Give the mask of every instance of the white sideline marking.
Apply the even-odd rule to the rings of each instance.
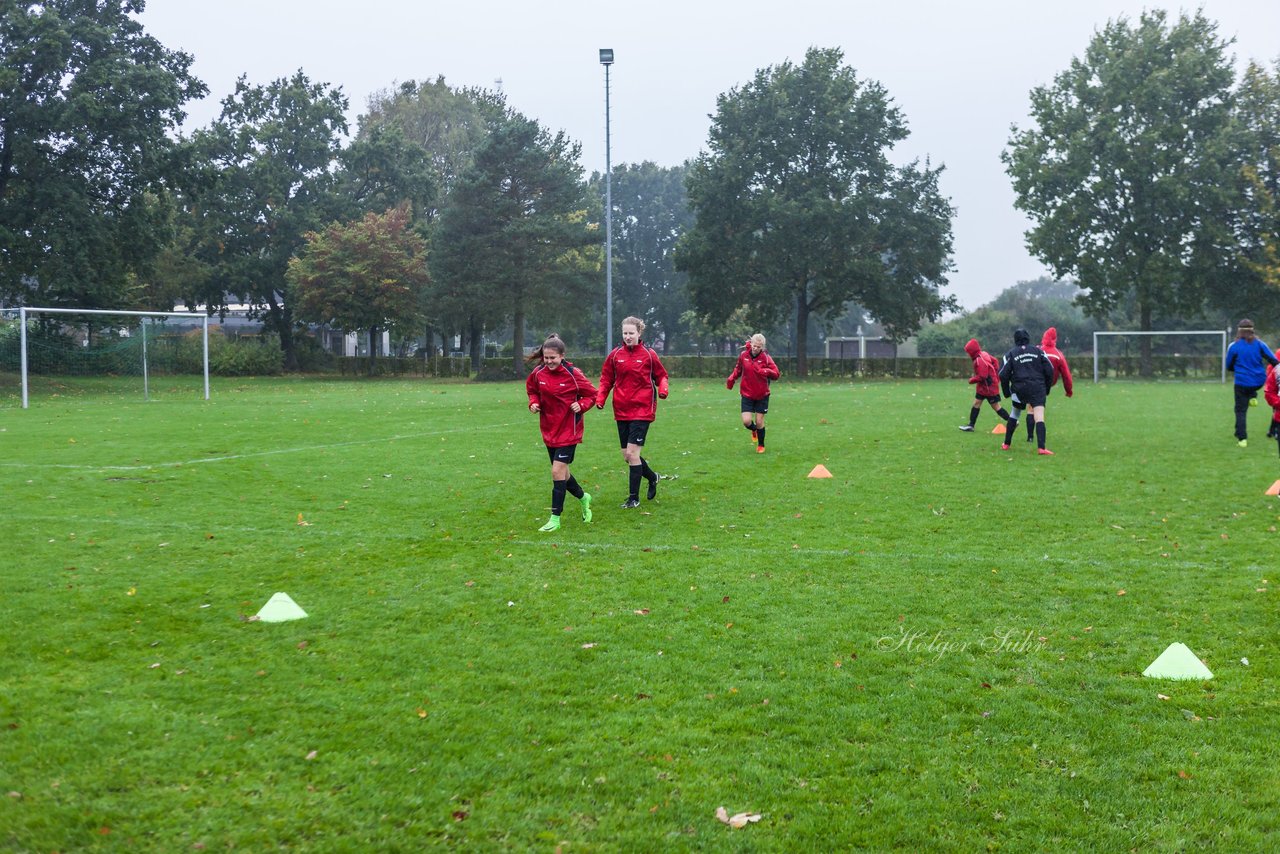
[[[126,466],[71,464],[47,464],[10,461],[0,462],[0,466],[13,468],[66,469],[97,471],[141,471],[162,468],[221,462],[268,456],[330,449],[457,433],[472,433],[487,429],[512,427],[512,423],[434,431],[336,443],[288,448],[179,461]]]

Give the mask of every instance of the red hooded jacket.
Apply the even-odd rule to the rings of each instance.
[[[655,352],[641,342],[632,347],[624,345],[615,348],[604,360],[595,404],[602,408],[612,389],[614,415],[616,421],[654,421],[656,417],[656,399],[668,397],[668,374]]]
[[[546,446],[556,448],[579,444],[583,441],[583,415],[595,401],[596,389],[579,369],[564,361],[554,370],[542,364],[529,374],[525,382],[529,404],[539,404],[539,425]],[[581,412],[575,414],[570,407],[575,401],[579,403]]]
[[[1266,369],[1266,377],[1264,387],[1264,397],[1266,401],[1273,409],[1273,421],[1280,424],[1280,383],[1278,379],[1276,366],[1268,365]]]
[[[973,361],[974,365],[974,375],[969,379],[969,383],[976,385],[975,394],[984,397],[999,396],[1001,392],[999,376],[1000,364],[997,358],[982,350],[977,339],[970,339],[963,348]]]
[[[1054,367],[1054,380],[1051,386],[1061,380],[1067,397],[1071,397],[1073,393],[1072,378],[1066,358],[1056,346],[1057,336],[1056,327],[1049,327],[1045,332],[1042,339],[1041,348]]]
[[[770,394],[770,381],[779,378],[780,372],[774,361],[763,348],[758,355],[752,356],[749,342],[738,358],[734,368],[726,382],[727,388],[732,389],[736,380],[741,377],[741,395],[752,400],[761,400]]]

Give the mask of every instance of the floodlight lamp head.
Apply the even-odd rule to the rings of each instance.
[[[607,66],[613,64],[614,60],[614,53],[613,49],[599,49],[599,59],[600,63]]]

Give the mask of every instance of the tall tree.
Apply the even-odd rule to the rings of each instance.
[[[300,70],[291,77],[257,87],[240,78],[233,93],[224,100],[221,116],[209,129],[196,133],[195,142],[212,168],[212,181],[192,211],[203,219],[204,250],[213,268],[204,298],[211,310],[225,306],[230,296],[252,306],[268,328],[279,335],[286,369],[296,369],[295,319],[284,279],[289,259],[304,246],[305,235],[338,218],[340,203],[334,192],[334,165],[346,127],[344,112],[348,103],[340,89],[312,82]]]
[[[719,96],[710,134],[709,151],[696,159],[688,180],[689,200],[697,219],[677,251],[677,268],[690,272],[691,297],[697,310],[717,323],[745,304],[757,326],[765,326],[790,307],[795,313],[797,342],[807,341],[810,317],[822,319],[841,313],[847,301],[859,302],[897,338],[909,337],[924,319],[934,319],[953,306],[954,298],[939,293],[950,265],[952,207],[938,192],[939,169],[912,163],[897,169],[887,159],[888,149],[908,135],[904,118],[879,83],[860,80],[839,49],[810,49],[799,66],[787,62],[758,71],[752,82]],[[797,374],[808,374],[804,346],[797,349]]]
[[[675,269],[675,252],[678,240],[693,225],[693,214],[689,208],[685,184],[689,165],[666,168],[647,160],[639,164],[622,164],[614,168],[612,176],[614,274],[613,280],[614,318],[635,314],[646,320],[646,338],[651,344],[661,340],[667,351],[672,349],[675,337],[685,328],[681,318],[689,308],[688,275]],[[591,179],[592,191],[600,197],[603,210],[604,177],[596,172]]]
[[[95,308],[131,307],[133,299],[129,282],[132,275],[146,270],[168,237],[168,193],[182,173],[173,136],[185,117],[181,105],[207,93],[205,85],[190,75],[191,56],[165,48],[132,17],[145,9],[143,0],[46,0],[40,3],[6,2],[0,10],[0,295],[28,303]]]
[[[1216,25],[1198,13],[1169,24],[1165,11],[1145,11],[1135,27],[1122,17],[1096,33],[1084,53],[1048,85],[1031,90],[1032,128],[1014,130],[1002,157],[1016,193],[1016,205],[1036,222],[1027,235],[1028,248],[1061,278],[1074,278],[1085,291],[1079,301],[1089,314],[1102,319],[1132,296],[1140,329],[1150,331],[1158,312],[1198,313],[1209,293],[1225,279],[1224,261],[1235,253],[1228,227],[1238,171],[1229,131],[1233,74],[1227,44],[1217,36]]]
[[[1271,72],[1257,63],[1250,63],[1237,90],[1236,110],[1238,138],[1242,157],[1242,194],[1236,226],[1241,266],[1238,285],[1230,294],[1225,306],[1232,316],[1248,315],[1275,316],[1280,313],[1280,61],[1276,61]]]
[[[287,277],[297,301],[296,313],[299,319],[336,327],[346,331],[367,330],[369,345],[369,375],[374,375],[377,333],[392,326],[407,330],[414,328],[420,290],[427,285],[426,241],[412,229],[408,203],[381,214],[371,213],[355,223],[333,223],[322,232],[306,234],[307,244],[302,253],[289,261]]]
[[[512,321],[514,371],[521,374],[526,320],[562,318],[584,302],[600,264],[594,249],[599,239],[587,217],[586,187],[578,164],[579,147],[560,132],[553,136],[535,121],[511,111],[493,126],[470,166],[459,176],[447,198],[433,242],[433,274],[440,303],[472,323]],[[472,330],[472,359],[479,360],[478,342]]]

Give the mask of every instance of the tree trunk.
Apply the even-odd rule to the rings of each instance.
[[[523,364],[523,342],[525,338],[525,313],[521,310],[516,310],[513,319],[513,376],[520,377],[524,375]]]
[[[1139,342],[1140,348],[1140,368],[1139,375],[1146,380],[1152,376],[1152,338],[1148,335],[1142,335]],[[1150,331],[1152,323],[1152,312],[1149,300],[1140,296],[1140,329],[1144,332]]]
[[[807,301],[807,286],[801,289],[797,297],[796,327],[795,342],[796,366],[796,377],[802,379],[807,377],[807,350],[806,346],[809,315],[809,307]]]
[[[368,331],[368,350],[369,348],[368,359],[367,374],[370,378],[375,376],[376,362],[376,352],[377,348],[376,341],[377,326],[371,326]]]
[[[298,362],[296,344],[293,333],[292,313],[287,305],[273,301],[268,301],[268,315],[271,325],[278,335],[283,356],[283,366],[286,371],[298,371]]]
[[[469,346],[472,374],[478,374],[481,368],[482,345],[483,339],[483,327],[477,318],[473,317],[470,320]]]

